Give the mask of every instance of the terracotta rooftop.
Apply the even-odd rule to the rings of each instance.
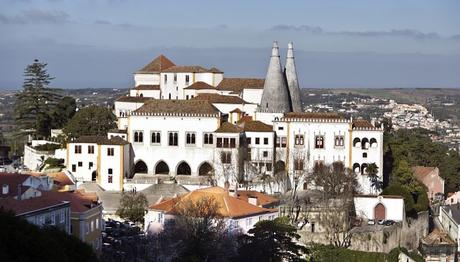
[[[201,81],[197,82],[196,82],[189,86],[183,89],[191,89],[195,90],[206,89],[215,89],[217,88],[213,86]]]
[[[273,132],[273,127],[272,125],[268,125],[260,121],[242,121],[238,123],[239,128],[240,127],[243,128],[244,131],[249,132]]]
[[[312,119],[344,119],[343,116],[340,115],[336,113],[328,113],[310,112],[289,112],[284,115],[284,118],[293,118]]]
[[[448,235],[448,234],[436,228],[430,233],[430,234],[423,238],[421,240],[423,244],[435,246],[444,245],[456,245],[456,244]]]
[[[201,66],[195,65],[191,65],[193,66],[172,66],[162,71],[164,72],[183,73],[221,73],[223,72],[216,68],[207,69]]]
[[[191,100],[153,100],[146,103],[138,109],[133,112],[136,113],[145,113],[168,114],[198,114],[215,115],[219,114],[219,110],[213,106],[210,102],[197,99],[193,99]]]
[[[139,85],[134,88],[137,90],[160,90],[160,86],[158,85]]]
[[[41,198],[45,200],[55,200],[66,201],[70,202],[71,212],[75,212],[79,213],[87,211],[99,205],[92,194],[88,194],[81,191],[69,192],[44,191],[42,192],[42,196],[37,198]]]
[[[257,198],[257,204],[260,206],[265,206],[274,204],[279,203],[279,199],[275,198],[263,193],[255,191],[245,190],[238,190],[237,193],[237,198],[243,201],[248,202],[248,197],[253,197]]]
[[[243,132],[243,129],[237,126],[227,122],[223,122],[220,127],[216,130],[213,132],[220,133],[239,133]]]
[[[157,57],[152,61],[141,69],[136,72],[139,73],[157,73],[161,72],[170,67],[175,66],[175,64],[166,57],[163,55],[161,55]]]
[[[127,130],[121,129],[112,129],[107,132],[109,133],[114,133],[123,134],[127,134]]]
[[[75,183],[63,172],[57,172],[55,173],[49,173],[47,174],[48,176],[53,178],[54,184],[57,184],[58,186],[75,185]]]
[[[412,171],[414,175],[418,179],[422,179],[436,169],[436,167],[432,167],[418,166],[414,166],[416,167],[412,167]]]
[[[354,129],[354,127],[365,128],[374,128],[376,127],[369,122],[369,121],[362,119],[355,119],[357,120],[353,120],[352,125]]]
[[[264,85],[265,79],[247,78],[223,78],[223,80],[221,81],[217,87],[217,89],[223,90],[227,90],[232,91],[236,93],[240,93],[243,89],[247,88],[248,89],[263,89]]]
[[[130,143],[118,136],[109,139],[105,136],[82,136],[68,143],[91,143],[101,145],[126,145]]]
[[[17,200],[12,197],[4,198],[0,198],[0,205],[3,209],[12,211],[18,216],[43,209],[49,208],[54,206],[66,204],[67,203],[59,199],[44,197],[42,193],[42,196],[23,200]]]
[[[128,102],[143,103],[149,101],[154,99],[150,97],[130,96],[121,96],[116,99],[116,102]]]
[[[204,94],[199,94],[190,100],[207,100],[211,102],[212,103],[231,104],[250,104],[250,103],[245,101],[239,97],[238,96],[234,96],[215,94],[211,94],[208,93]]]
[[[235,197],[230,196],[226,190],[220,187],[211,187],[209,188],[199,189],[177,197],[172,199],[166,200],[157,204],[150,206],[151,209],[157,210],[161,210],[168,214],[176,214],[178,207],[187,201],[197,202],[204,197],[208,197],[213,198],[219,206],[218,212],[219,212],[221,216],[228,218],[237,218],[257,215],[266,213],[277,212],[274,210],[260,207],[250,204],[246,201],[241,200]]]
[[[8,173],[0,173],[0,198],[11,197],[17,196],[18,194],[18,186],[21,185],[21,191],[21,192],[25,192],[29,187],[30,186],[23,186],[22,184],[31,176],[27,175]],[[8,185],[8,192],[7,194],[3,194],[2,189],[3,185]]]

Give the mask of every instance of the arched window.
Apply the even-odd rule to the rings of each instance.
[[[139,140],[139,136],[138,132],[134,132],[134,142],[138,142]]]
[[[361,172],[361,168],[359,164],[358,163],[354,163],[353,166],[353,171],[357,174],[359,174]]]
[[[189,165],[185,162],[183,162],[178,166],[177,171],[177,175],[191,175],[191,169]]]
[[[199,176],[204,176],[211,175],[213,171],[213,169],[211,165],[208,163],[206,162],[202,164],[199,168]]]
[[[140,160],[135,164],[134,169],[134,173],[148,173],[148,169],[147,166],[144,161]]]
[[[368,138],[363,138],[361,141],[361,145],[362,149],[369,149],[369,142]]]
[[[370,141],[370,147],[372,148],[376,148],[377,146],[377,140],[375,138],[371,138]]]
[[[324,147],[324,136],[320,135],[316,136],[315,137],[315,148],[319,149],[323,149]]]
[[[169,166],[163,161],[159,161],[161,162],[158,162],[155,168],[155,174],[169,174]]]

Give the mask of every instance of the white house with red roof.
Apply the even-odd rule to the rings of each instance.
[[[262,220],[272,220],[278,217],[278,209],[265,208],[257,204],[257,196],[251,197],[245,194],[246,198],[237,196],[236,194],[220,187],[208,187],[210,188],[199,189],[171,199],[161,201],[151,206],[145,216],[145,231],[152,233],[158,232],[162,230],[167,222],[174,219],[178,215],[177,211],[187,202],[196,203],[204,198],[212,199],[218,206],[218,213],[225,221],[229,231],[236,231],[245,233],[253,227],[258,222]]]

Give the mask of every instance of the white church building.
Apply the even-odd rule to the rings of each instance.
[[[331,164],[336,161],[342,161],[346,167],[357,173],[362,192],[366,194],[378,194],[371,187],[365,168],[373,162],[378,166],[378,177],[382,182],[383,152],[383,129],[365,120],[347,119],[335,113],[302,113],[299,86],[295,67],[293,45],[289,44],[285,68],[281,64],[279,50],[276,41],[273,46],[266,77],[265,79],[243,78],[225,78],[223,72],[216,68],[207,69],[201,66],[178,66],[162,54],[134,74],[134,86],[127,96],[120,97],[115,102],[114,112],[117,117],[119,130],[109,133],[103,142],[73,141],[69,144],[66,164],[75,176],[85,180],[97,180],[105,190],[121,190],[124,182],[139,177],[161,180],[174,180],[184,184],[224,186],[226,180],[233,186],[249,180],[254,181],[263,176],[272,176],[277,172],[292,174],[300,169],[310,170],[317,163]],[[103,165],[117,165],[116,170],[112,168],[112,181],[122,181],[112,185],[108,183],[109,169]],[[105,152],[111,144],[116,144],[117,160]],[[123,139],[127,143],[121,143],[116,136]],[[81,150],[77,150],[74,146],[81,146]],[[85,149],[93,145],[93,150]]]

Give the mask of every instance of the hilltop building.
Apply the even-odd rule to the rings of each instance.
[[[211,185],[223,186],[227,181],[233,186],[244,183],[252,189],[270,192],[283,192],[299,184],[302,190],[312,186],[302,181],[289,181],[285,183],[266,183],[268,177],[279,174],[292,178],[292,174],[306,173],[319,163],[328,164],[339,161],[357,173],[363,194],[379,194],[373,187],[367,174],[367,166],[372,163],[377,164],[379,181],[383,179],[383,128],[363,119],[348,119],[336,113],[308,113],[302,112],[298,79],[294,60],[293,44],[289,43],[285,67],[282,66],[278,44],[274,41],[265,79],[243,78],[226,78],[221,70],[199,66],[177,65],[162,54],[134,74],[134,87],[129,91],[129,95],[118,98],[115,102],[114,112],[118,120],[118,129],[110,132],[104,137],[81,137],[67,144],[66,165],[78,182],[95,181],[106,191],[118,191],[136,189],[140,191],[152,184],[173,180],[181,184],[198,186]]]

